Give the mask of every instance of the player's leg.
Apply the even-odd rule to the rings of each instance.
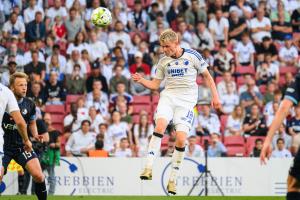
[[[7,169],[9,164],[12,159],[12,157],[8,155],[4,154],[4,156],[2,158],[2,165],[0,171],[0,183],[2,182],[3,176],[7,173]]]
[[[35,184],[35,194],[37,195],[38,199],[39,200],[46,200],[47,198],[47,193],[45,181],[45,177],[42,171],[40,163],[35,152],[31,151],[33,152],[21,152],[16,159],[17,162],[24,168],[25,168],[32,177]]]
[[[153,164],[154,160],[158,154],[160,149],[161,143],[162,138],[168,124],[172,118],[173,116],[173,110],[171,102],[168,98],[169,97],[161,97],[158,104],[155,116],[155,127],[154,132],[150,140],[148,147],[148,152],[146,160],[146,164],[144,169],[140,177],[143,180],[151,180],[152,178],[152,172]]]
[[[299,148],[298,152],[295,157],[294,160],[293,166],[291,167],[287,182],[288,187],[288,191],[286,199],[289,200],[299,200],[300,198],[300,150]]]
[[[174,122],[176,131],[176,136],[175,149],[172,156],[172,167],[170,177],[167,188],[168,192],[175,195],[176,193],[176,179],[181,166],[184,158],[185,152],[185,147],[187,135],[190,131],[193,120],[194,115],[192,109],[187,109],[183,107],[177,107],[175,110],[174,118]]]

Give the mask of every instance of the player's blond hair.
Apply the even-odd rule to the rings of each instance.
[[[14,84],[16,79],[19,78],[23,78],[27,80],[25,81],[28,81],[28,77],[25,73],[21,72],[15,72],[14,74],[10,75],[10,78],[9,83],[10,87],[14,85],[12,84]]]
[[[177,42],[178,40],[178,36],[176,32],[175,32],[171,29],[167,29],[163,31],[160,35],[159,39],[160,43],[169,42],[169,41],[173,41]]]

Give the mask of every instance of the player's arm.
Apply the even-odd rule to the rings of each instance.
[[[212,104],[214,105],[212,105],[215,109],[219,109],[221,108],[221,104],[218,93],[216,87],[215,83],[212,77],[207,69],[203,69],[205,70],[202,72],[203,77],[206,81],[208,83],[208,87],[210,88],[212,95]]]
[[[159,87],[161,83],[161,79],[153,78],[152,80],[148,80],[142,77],[141,74],[137,73],[133,74],[132,73],[132,77],[133,81],[137,82],[143,85],[143,86],[152,90],[156,90],[160,88]]]
[[[45,142],[49,142],[49,135],[46,129],[43,128],[42,132],[43,133],[39,135],[37,125],[36,120],[31,120],[29,125],[29,129],[33,137],[38,141],[42,143]]]
[[[27,127],[26,123],[21,114],[19,110],[18,111],[14,111],[10,113],[10,115],[13,119],[17,127],[18,131],[22,138],[24,142],[29,140],[27,132]]]

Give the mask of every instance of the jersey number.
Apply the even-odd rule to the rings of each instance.
[[[24,152],[22,153],[25,158],[25,159],[29,159],[31,156],[32,158],[32,156],[31,152]]]
[[[194,111],[189,111],[186,116],[187,120],[187,122],[191,124],[193,120],[193,115],[194,117],[193,112]]]

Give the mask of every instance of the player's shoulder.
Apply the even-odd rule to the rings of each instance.
[[[28,98],[29,97],[24,97],[23,100],[26,105],[33,107],[35,107],[35,104],[32,99]]]
[[[189,48],[185,48],[184,51],[186,55],[197,59],[201,61],[202,59],[203,61],[203,59],[200,53],[197,51],[193,49]]]

